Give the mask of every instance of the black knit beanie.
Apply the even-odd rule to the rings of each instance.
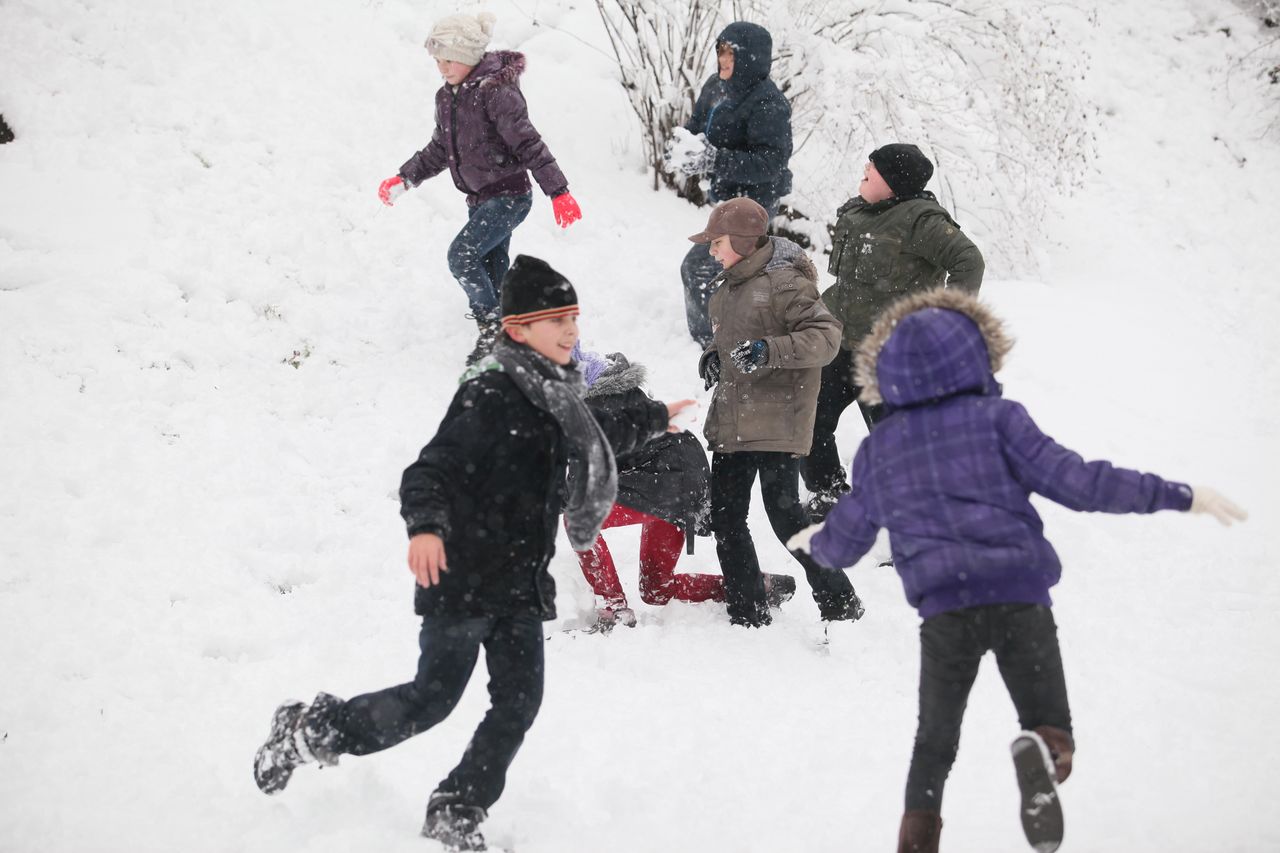
[[[518,255],[503,280],[501,294],[501,317],[503,326],[532,323],[538,320],[578,314],[578,299],[572,284],[543,260],[530,256]]]
[[[884,180],[897,197],[907,197],[919,195],[924,189],[934,171],[934,166],[915,144],[893,143],[881,147],[870,153],[869,159]]]

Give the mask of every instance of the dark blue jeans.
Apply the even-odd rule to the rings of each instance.
[[[458,234],[448,250],[448,263],[450,271],[466,293],[472,312],[477,319],[498,317],[499,312],[501,283],[510,265],[509,250],[512,232],[527,216],[531,208],[532,194],[504,195],[482,201],[468,210],[469,221]]]
[[[775,536],[784,543],[809,523],[798,496],[798,457],[782,452],[713,453],[711,489],[711,522],[724,583],[727,609],[732,623],[759,626],[770,622],[763,580],[747,519],[754,481],[759,474],[766,513]],[[802,552],[792,552],[804,570],[814,598],[823,614],[841,612],[854,593],[851,582],[843,571],[825,570]]]
[[[544,676],[544,641],[540,616],[533,612],[501,617],[425,617],[422,622],[418,671],[411,682],[353,698],[342,707],[335,720],[341,752],[362,756],[386,749],[429,729],[446,718],[457,704],[473,672],[481,645],[485,648],[491,704],[459,763],[437,787],[435,791],[451,794],[457,803],[489,809],[505,788],[506,773],[541,705]]]
[[[956,757],[962,721],[970,691],[985,652],[992,651],[1024,731],[1046,724],[1071,732],[1071,720],[1056,627],[1050,608],[1029,604],[1003,604],[974,607],[940,614],[924,620],[920,628],[921,654],[918,727],[905,794],[905,810],[940,811],[944,784]]]
[[[681,263],[681,274],[684,290],[687,324],[691,337],[704,349],[711,343],[712,335],[708,313],[708,302],[715,289],[710,286],[723,269],[717,260],[710,256],[708,244],[694,244]],[[770,222],[778,211],[779,201],[771,199],[757,200],[768,211]]]

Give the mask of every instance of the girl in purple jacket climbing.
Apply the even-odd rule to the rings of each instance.
[[[958,290],[938,288],[908,297],[887,308],[856,353],[856,368],[862,403],[887,405],[888,413],[859,447],[851,470],[852,490],[839,501],[825,521],[796,535],[788,544],[829,568],[852,567],[873,545],[879,528],[888,529],[894,562],[908,599],[922,617],[918,728],[907,782],[898,849],[901,853],[937,852],[942,822],[940,812],[943,787],[956,755],[965,705],[984,653],[992,650],[1024,730],[1011,748],[1022,796],[1022,822],[1029,842],[1039,851],[1054,851],[1062,840],[1063,823],[1056,785],[1069,775],[1075,745],[1049,589],[1059,581],[1061,565],[1028,498],[1034,492],[1080,512],[1147,513],[1168,509],[1211,514],[1226,526],[1247,514],[1217,492],[1082,458],[1042,433],[1019,403],[1003,399],[994,375],[1012,345],[999,320],[976,298]]]
[[[525,219],[533,205],[529,172],[552,202],[556,222],[564,229],[581,218],[580,208],[568,189],[567,180],[531,122],[518,80],[525,69],[525,55],[512,51],[486,51],[496,18],[485,11],[478,15],[456,14],[438,20],[425,44],[445,82],[435,97],[436,126],[431,141],[379,187],[379,198],[390,206],[401,193],[448,169],[457,188],[467,196],[468,221],[448,249],[449,269],[465,292],[479,330],[476,347],[466,360],[469,366],[488,353],[500,329],[499,311],[501,283],[509,266],[509,249],[512,231]]]

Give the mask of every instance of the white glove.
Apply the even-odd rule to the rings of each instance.
[[[1211,515],[1219,521],[1223,526],[1230,526],[1235,521],[1244,521],[1247,517],[1247,512],[1216,491],[1208,487],[1197,486],[1192,488],[1192,501],[1189,512],[1199,514],[1206,513]]]
[[[664,156],[664,162],[669,172],[678,172],[688,176],[711,174],[713,170],[717,149],[709,143],[703,134],[694,134],[682,127],[676,127],[668,143]]]
[[[823,529],[823,523],[818,523],[805,528],[794,535],[788,540],[785,547],[789,550],[794,551],[800,551],[807,554],[810,550],[810,544],[811,540],[817,533]]]

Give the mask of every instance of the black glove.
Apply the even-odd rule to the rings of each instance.
[[[765,340],[757,340],[753,341],[741,341],[730,353],[731,361],[744,373],[751,373],[767,363],[769,355],[768,346]]]
[[[704,390],[708,390],[717,383],[719,382],[721,369],[720,358],[718,352],[713,351],[702,362],[700,377],[704,380]]]

